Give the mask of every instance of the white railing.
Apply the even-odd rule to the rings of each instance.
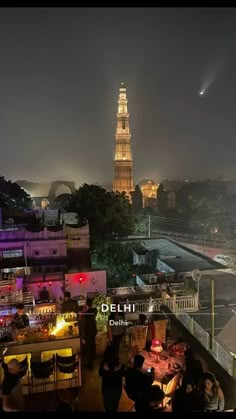
[[[137,300],[133,302],[135,305],[135,313],[149,313],[160,310],[161,305],[165,304],[171,311],[176,312],[193,312],[198,310],[198,299],[196,295],[196,297],[188,296],[184,296],[178,297],[169,297],[164,304],[163,298],[154,299],[156,298],[151,298],[148,300]]]
[[[17,291],[13,293],[5,296],[5,297],[0,300],[0,306],[14,305],[18,303],[29,304],[35,304],[35,300],[34,295],[30,292],[26,292],[24,293]]]
[[[0,281],[0,287],[10,286],[14,286],[15,284],[15,279],[3,279],[1,280]]]

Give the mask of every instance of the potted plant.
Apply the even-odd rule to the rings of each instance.
[[[96,338],[96,353],[99,355],[103,354],[107,346],[108,342],[107,328],[108,318],[110,314],[110,310],[109,309],[106,313],[102,312],[102,304],[107,304],[110,308],[110,304],[112,304],[112,299],[109,297],[105,295],[97,295],[93,300],[93,307],[97,309],[97,317],[96,315],[97,328],[98,332]]]

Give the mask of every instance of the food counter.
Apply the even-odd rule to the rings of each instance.
[[[19,330],[12,334],[12,342],[7,342],[1,345],[7,347],[7,351],[4,357],[4,363],[6,364],[12,359],[16,359],[20,362],[27,360],[28,367],[27,367],[24,375],[21,380],[24,394],[52,391],[58,389],[77,387],[82,385],[81,378],[81,344],[79,336],[78,324],[75,321],[75,317],[69,315],[57,316],[55,325],[50,324],[37,327],[30,327]],[[35,366],[38,362],[43,362],[51,360],[50,367],[50,373],[47,379],[39,379],[32,369],[31,361]],[[64,369],[67,361],[69,361],[74,354],[75,356],[71,362],[73,365],[68,366],[68,373]],[[56,354],[60,357],[65,357],[60,361],[62,364],[62,369],[56,360]],[[4,376],[4,369],[1,365],[0,373],[1,384]],[[37,367],[39,372],[43,367],[47,363]]]

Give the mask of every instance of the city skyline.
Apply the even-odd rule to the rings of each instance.
[[[75,181],[77,185],[84,183],[112,184],[113,176],[114,134],[116,125],[117,91],[122,80],[127,87],[130,104],[130,126],[132,134],[132,150],[134,162],[134,184],[144,179],[152,179],[158,183],[164,179],[187,179],[191,180],[222,177],[235,180],[234,159],[236,122],[234,116],[234,100],[236,88],[234,77],[235,56],[236,18],[235,9],[199,8],[188,9],[94,8],[6,8],[1,10],[0,25],[2,64],[0,71],[0,143],[3,151],[0,156],[1,175],[13,180],[23,179],[34,182],[50,182],[58,179]]]

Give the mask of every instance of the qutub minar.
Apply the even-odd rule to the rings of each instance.
[[[125,192],[131,199],[130,192],[134,191],[133,176],[133,161],[131,153],[131,146],[130,142],[131,136],[129,128],[129,115],[127,105],[128,102],[126,92],[126,88],[122,82],[119,91],[118,107],[117,120],[117,127],[115,136],[116,142],[114,164],[115,168],[115,172],[113,186],[113,191]]]

